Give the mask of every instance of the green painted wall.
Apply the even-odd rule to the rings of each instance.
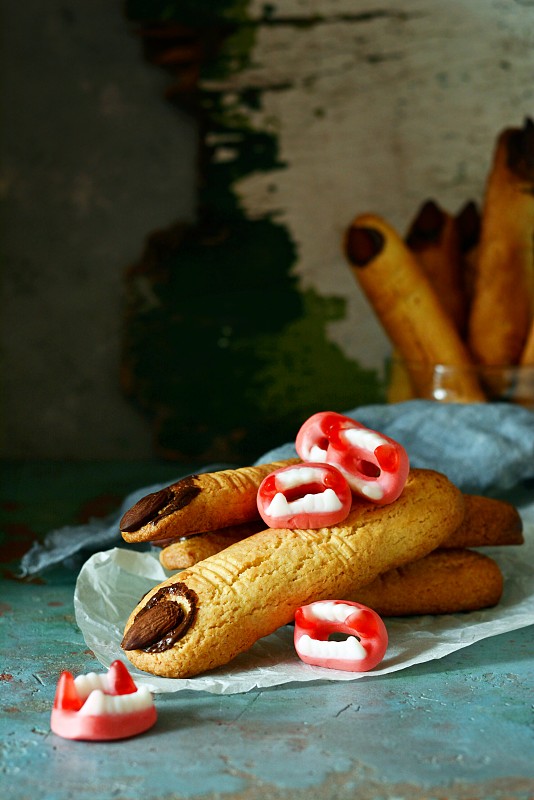
[[[233,188],[246,174],[284,169],[274,134],[250,129],[244,110],[262,105],[261,90],[243,89],[231,101],[221,93],[203,88],[203,81],[245,64],[253,48],[255,25],[246,19],[246,3],[130,2],[127,8],[129,18],[142,26],[159,19],[196,25],[201,38],[215,30],[226,31],[215,56],[203,62],[194,104],[202,125],[198,222],[192,227],[178,226],[150,237],[144,254],[127,275],[127,301],[123,355],[123,384],[129,396],[153,418],[158,451],[170,457],[219,459],[245,461],[258,457],[263,451],[291,438],[308,415],[322,409],[342,410],[383,399],[383,388],[377,374],[349,360],[327,336],[327,324],[344,316],[346,303],[342,297],[322,297],[312,290],[303,291],[292,271],[297,253],[289,231],[272,216],[247,217]],[[213,142],[231,141],[232,157],[227,160],[216,159]]]

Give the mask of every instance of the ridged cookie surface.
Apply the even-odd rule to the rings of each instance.
[[[258,488],[265,476],[278,469],[300,461],[298,459],[290,459],[266,464],[188,476],[175,483],[142,498],[124,514],[120,522],[121,535],[126,542],[139,542],[181,537],[190,534],[213,530],[250,521],[259,518],[256,501]]]
[[[231,526],[214,531],[186,537],[163,548],[159,556],[160,563],[166,569],[171,571],[184,569],[192,566],[198,562],[212,556],[233,544],[257,533],[267,527],[263,521],[259,520],[239,525]]]
[[[385,573],[366,586],[356,591],[351,599],[370,607],[382,616],[405,616],[429,614],[433,615],[472,611],[493,606],[499,602],[503,589],[503,576],[496,562],[486,555],[466,549],[438,549],[419,560]]]
[[[413,470],[399,499],[385,507],[358,500],[346,520],[341,525],[311,530],[268,529],[233,545],[160,584],[145,596],[128,620],[122,645],[130,661],[141,670],[168,677],[188,677],[225,664],[251,647],[254,642],[293,620],[297,607],[316,600],[346,598],[384,572],[422,557],[436,548],[459,526],[464,514],[464,496],[443,474],[428,470]]]
[[[483,496],[464,494],[465,515],[461,524],[439,547],[450,549],[477,547],[521,545],[524,541],[522,520],[516,507],[505,501]],[[261,521],[204,533],[181,539],[164,547],[159,556],[161,565],[168,570],[184,569],[224,549],[232,544],[265,528]]]
[[[465,514],[464,519],[458,529],[440,546],[450,548],[519,545],[524,541],[522,520],[517,508],[510,503],[499,499],[476,495],[465,494],[464,498],[465,504]]]

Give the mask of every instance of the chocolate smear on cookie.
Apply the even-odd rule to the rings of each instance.
[[[121,517],[120,524],[121,531],[134,532],[150,521],[155,517],[161,508],[165,506],[170,498],[172,498],[172,493],[170,489],[166,488],[154,493],[152,493],[142,498]]]
[[[123,515],[119,523],[121,532],[135,532],[150,522],[156,522],[159,518],[167,516],[185,507],[202,491],[196,482],[197,475],[191,475],[172,485],[153,493],[149,494],[142,498]]]
[[[179,581],[178,583],[159,589],[145,606],[139,611],[130,627],[126,632],[120,646],[126,651],[140,649],[148,653],[158,653],[169,649],[183,636],[193,623],[196,614],[197,602],[197,597],[195,592]]]

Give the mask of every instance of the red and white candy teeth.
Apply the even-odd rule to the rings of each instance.
[[[380,616],[370,608],[356,602],[335,600],[315,601],[296,610],[295,616],[294,643],[297,654],[302,661],[311,665],[332,669],[357,672],[365,672],[374,668],[384,657],[388,644],[388,636],[386,628]],[[340,640],[328,638],[336,634],[343,634],[344,638]]]
[[[329,464],[311,463],[304,463],[278,469],[267,476],[260,485],[257,497],[257,504],[260,515],[270,528],[289,528],[310,529],[333,525],[343,520],[349,513],[352,503],[352,493],[346,480],[339,470]]]
[[[155,723],[157,716],[151,693],[146,687],[137,687],[128,670],[121,661],[117,660],[113,662],[106,674],[90,673],[74,678],[70,672],[64,670],[58,681],[51,717],[51,728],[54,733],[68,739],[100,741],[127,738],[146,731]]]
[[[390,504],[399,497],[404,487],[409,471],[409,460],[406,451],[399,443],[383,434],[367,428],[350,418],[334,412],[320,412],[310,417],[302,426],[296,437],[296,450],[301,459],[332,464],[342,472],[354,493],[378,505]]]

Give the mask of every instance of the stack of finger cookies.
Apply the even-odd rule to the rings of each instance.
[[[513,387],[503,386],[502,369],[525,367],[534,375],[534,121],[527,119],[522,128],[507,128],[498,136],[488,177],[481,210],[470,200],[455,214],[448,213],[433,200],[426,200],[418,210],[404,238],[381,216],[371,213],[358,215],[346,231],[344,250],[352,271],[393,345],[394,353],[390,400],[432,396],[433,368],[437,365],[449,368],[443,390],[437,398],[458,402],[481,402],[502,397],[526,405],[534,405],[534,377],[525,389],[524,378],[515,378]]]
[[[331,597],[332,593],[367,605],[385,617],[466,612],[498,604],[503,590],[503,575],[494,559],[476,549],[481,547],[518,545],[523,543],[522,524],[517,508],[505,501],[460,492],[446,477],[431,470],[412,470],[400,499],[381,508],[357,499],[345,523],[317,531],[267,530],[258,515],[256,497],[261,481],[274,470],[298,462],[298,458],[269,464],[190,476],[137,502],[121,519],[121,532],[126,543],[149,542],[160,547],[160,562],[172,575],[139,603],[127,622],[123,646],[129,659],[139,668],[165,676],[187,677],[228,662],[258,639],[292,620],[295,608],[304,602]],[[177,618],[176,605],[184,607]]]
[[[521,517],[515,507],[504,501],[462,492],[444,475],[433,470],[410,469],[400,496],[386,504],[373,503],[370,495],[355,497],[347,517],[335,524],[316,528],[270,527],[261,520],[256,497],[263,480],[272,473],[300,462],[292,460],[190,476],[143,498],[122,516],[120,530],[126,543],[148,542],[159,547],[161,564],[171,573],[168,578],[145,595],[127,619],[122,646],[129,660],[141,670],[168,677],[186,678],[226,664],[261,638],[294,620],[297,609],[315,601],[336,599],[360,603],[385,617],[469,612],[497,605],[503,593],[503,576],[496,561],[478,548],[523,544]],[[505,130],[498,138],[481,214],[471,201],[454,216],[442,210],[433,200],[423,203],[404,239],[382,218],[371,213],[358,216],[346,232],[345,252],[355,275],[392,342],[402,364],[400,378],[408,388],[406,397],[428,397],[429,370],[440,364],[454,368],[446,399],[462,402],[486,402],[493,387],[482,378],[477,366],[531,365],[534,370],[534,123],[528,119],[522,128]],[[520,391],[509,399],[524,402]]]

